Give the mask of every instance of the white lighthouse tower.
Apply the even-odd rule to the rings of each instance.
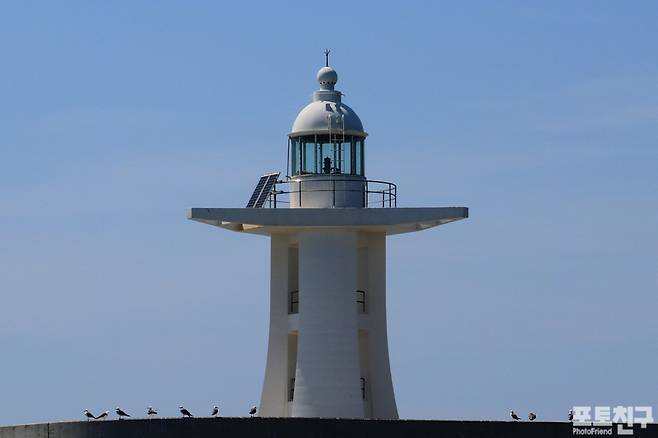
[[[324,417],[398,419],[389,364],[386,317],[386,237],[395,234],[418,231],[468,217],[468,209],[463,207],[398,208],[396,186],[392,183],[367,179],[365,173],[365,140],[367,135],[357,114],[342,102],[341,93],[334,89],[338,76],[328,62],[316,75],[321,88],[314,92],[312,100],[298,115],[288,136],[288,167],[285,179],[274,173],[262,177],[246,208],[192,208],[187,215],[189,219],[236,231],[270,236],[271,243],[270,327],[266,369],[259,415],[275,417]]]

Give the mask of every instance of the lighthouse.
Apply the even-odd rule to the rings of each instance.
[[[419,231],[469,217],[466,207],[440,207],[406,208],[398,207],[397,185],[392,182],[367,179],[365,153],[371,160],[377,157],[377,145],[366,144],[367,134],[357,113],[343,102],[342,93],[335,88],[338,81],[337,73],[328,63],[328,51],[326,63],[317,73],[319,89],[313,93],[311,102],[299,112],[288,135],[287,167],[285,177],[278,171],[261,176],[245,208],[191,208],[188,213],[188,219],[237,232],[268,236],[271,242],[270,315],[268,351],[259,414],[268,417],[316,417],[398,419],[389,362],[386,310],[386,236]],[[413,294],[413,290],[388,292]]]

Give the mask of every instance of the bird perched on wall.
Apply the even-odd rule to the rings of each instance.
[[[157,415],[158,413],[152,406],[148,406],[147,415],[150,417],[154,415]]]
[[[256,414],[257,410],[257,407],[256,406],[252,406],[249,412],[250,416],[252,417]]]
[[[183,416],[183,417],[187,417],[189,418],[194,416],[185,408],[181,405],[180,407],[179,405],[179,410]]]
[[[213,408],[211,415],[213,417],[217,416],[219,412],[219,410],[218,406],[215,405]]]
[[[83,411],[88,422],[91,419],[96,419],[96,417],[86,409]]]
[[[116,414],[119,416],[119,420],[123,419],[121,418],[124,417],[130,417],[130,415],[128,414],[119,407],[118,406],[115,410]]]
[[[109,411],[104,411],[104,412],[97,416],[96,419],[105,419],[109,415]]]
[[[531,411],[528,415],[528,419],[531,421],[533,421],[538,417],[532,412]]]
[[[511,418],[516,421],[520,420],[520,416],[519,418],[518,415],[512,410],[511,409],[510,414]]]
[[[573,421],[573,410],[569,410],[568,417],[568,421]]]

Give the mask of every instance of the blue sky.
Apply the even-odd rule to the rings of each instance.
[[[506,419],[509,410],[537,412],[540,419],[561,420],[572,405],[651,405],[658,409],[658,323],[658,65],[656,57],[658,6],[653,2],[405,2],[397,6],[380,2],[230,2],[15,2],[3,2],[0,12],[0,424],[81,418],[82,408],[99,412],[119,405],[137,415],[150,404],[171,416],[181,402],[200,415],[217,403],[226,415],[242,415],[259,400],[266,356],[269,271],[268,239],[223,231],[185,220],[187,207],[243,206],[260,174],[286,168],[286,135],[298,111],[308,102],[327,46],[346,102],[358,112],[368,132],[366,174],[398,184],[399,206],[469,206],[470,219],[427,231],[388,239],[389,339],[392,371],[400,415],[405,418]]]

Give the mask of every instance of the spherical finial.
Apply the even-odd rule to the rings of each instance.
[[[338,78],[336,71],[331,67],[325,66],[320,69],[317,74],[317,79],[320,84],[321,89],[328,90],[333,90]]]

